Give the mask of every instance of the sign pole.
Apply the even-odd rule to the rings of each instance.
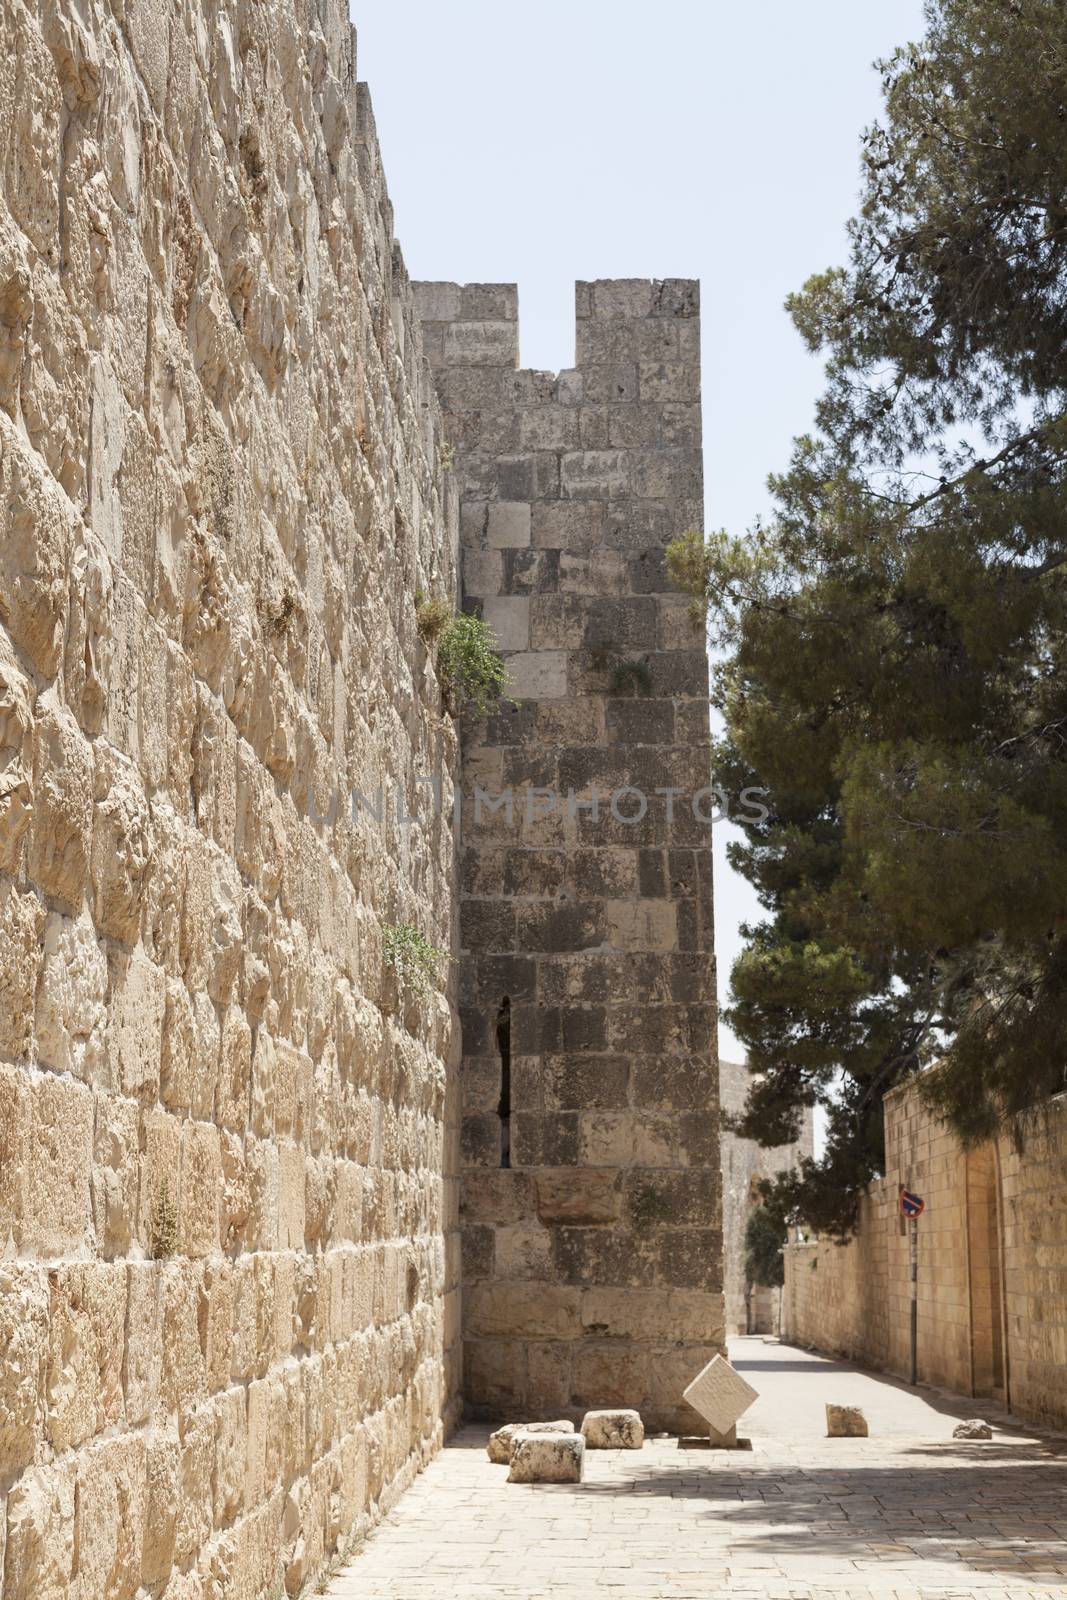
[[[910,1382],[914,1387],[917,1383],[917,1290],[918,1268],[918,1218],[925,1208],[925,1202],[921,1196],[907,1189],[902,1183],[899,1189],[899,1208],[906,1225],[909,1239],[910,1317]]]
[[[911,1215],[910,1220],[910,1382],[912,1386],[917,1386],[917,1284],[918,1262],[918,1215]]]

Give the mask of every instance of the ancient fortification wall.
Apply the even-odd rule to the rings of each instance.
[[[1059,1426],[1067,1424],[1067,1096],[1051,1101],[1034,1119],[1019,1150],[1007,1134],[969,1153],[926,1111],[913,1084],[886,1096],[887,1172],[865,1197],[856,1238],[845,1247],[823,1242],[789,1246],[786,1253],[785,1333],[797,1342],[908,1376],[910,1365],[909,1242],[897,1202],[900,1184],[922,1195],[927,1205],[918,1225],[918,1379],[971,1395],[1005,1400],[1022,1417]]]
[[[796,1165],[801,1157],[813,1155],[813,1126],[811,1110],[805,1110],[799,1140],[782,1147],[765,1147],[724,1130],[720,1137],[723,1198],[723,1280],[726,1335],[779,1332],[780,1291],[776,1288],[754,1285],[750,1289],[746,1282],[744,1237],[747,1220],[754,1207],[759,1204],[758,1182]],[[719,1059],[719,1100],[724,1113],[737,1114],[743,1110],[751,1080],[747,1066]]]
[[[396,1495],[441,1437],[458,1405],[458,1300],[449,1072],[459,1037],[446,992],[405,1001],[383,956],[383,927],[408,921],[445,949],[453,942],[453,843],[447,810],[456,739],[414,625],[415,588],[455,593],[456,499],[379,163],[368,99],[355,82],[354,41],[341,4],[4,1],[0,110],[0,1294],[0,1546],[5,1600],[152,1594],[197,1597],[291,1592]],[[349,793],[398,784],[411,814],[426,771],[443,772],[446,816],[402,827],[391,791],[383,823],[352,822]]]
[[[507,655],[515,701],[465,735],[462,867],[463,1167],[465,1398],[488,1414],[580,1414],[585,1405],[638,1405],[648,1425],[691,1427],[697,1422],[679,1392],[723,1341],[710,828],[693,810],[711,779],[704,638],[664,573],[664,546],[702,519],[698,290],[695,282],[638,280],[577,285],[577,368],[557,375],[518,370],[517,293],[512,285],[419,284],[417,294],[428,354],[436,369],[460,486],[464,597],[491,622]]]

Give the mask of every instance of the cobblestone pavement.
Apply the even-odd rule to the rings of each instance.
[[[993,1412],[994,1440],[967,1444],[950,1439],[957,1419],[991,1412],[988,1404],[917,1389],[771,1341],[746,1339],[733,1342],[731,1356],[762,1396],[740,1424],[752,1450],[713,1451],[666,1438],[649,1441],[641,1452],[588,1452],[584,1483],[566,1486],[509,1485],[484,1453],[487,1428],[465,1428],[425,1471],[328,1590],[338,1600],[415,1600],[420,1598],[526,1600],[583,1595],[622,1600],[916,1600],[1021,1600],[1028,1596],[1067,1595],[1067,1440],[1025,1433]],[[827,1440],[823,1407],[827,1399],[864,1406],[872,1436],[865,1440]]]

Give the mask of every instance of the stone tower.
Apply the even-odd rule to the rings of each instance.
[[[509,663],[513,701],[467,732],[463,752],[461,971],[463,1038],[463,1231],[465,1399],[475,1413],[544,1416],[607,1404],[639,1405],[648,1425],[693,1430],[698,1419],[680,1399],[682,1387],[723,1344],[723,1310],[710,836],[708,684],[703,638],[665,575],[664,548],[681,531],[702,525],[698,285],[691,281],[578,283],[576,368],[557,375],[518,369],[517,289],[511,285],[418,284],[415,291],[428,357],[435,370],[460,494],[464,604],[490,621]]]

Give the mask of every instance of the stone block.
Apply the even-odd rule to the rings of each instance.
[[[475,366],[513,369],[517,367],[519,357],[517,323],[509,320],[478,320],[448,324],[444,330],[443,357],[445,365],[463,367]]]
[[[35,1268],[6,1264],[0,1266],[0,1300],[4,1307],[5,1336],[0,1354],[0,1473],[8,1478],[33,1462],[41,1433],[42,1400],[48,1365],[48,1300],[43,1274]]]
[[[92,1227],[91,1181],[94,1110],[92,1093],[86,1086],[47,1074],[34,1082],[30,1170],[33,1176],[27,1198],[26,1246],[40,1256],[79,1254]]]
[[[618,1173],[584,1167],[564,1167],[556,1169],[542,1169],[535,1176],[538,1215],[543,1223],[604,1223],[617,1221],[621,1208],[620,1183]]]
[[[47,915],[39,897],[31,891],[23,892],[12,883],[5,882],[0,887],[0,1054],[16,1060],[31,1059],[34,1033],[35,997],[42,956],[41,941]]]
[[[989,1440],[993,1438],[993,1428],[986,1422],[979,1419],[968,1419],[957,1424],[953,1430],[953,1439],[962,1440]]]
[[[99,931],[129,945],[136,941],[153,855],[148,803],[135,765],[102,741],[96,748],[91,864],[95,924]]]
[[[700,305],[700,280],[670,278],[652,283],[652,297],[651,314],[655,317],[679,317],[692,318],[699,315]]]
[[[179,1234],[183,1254],[193,1257],[206,1256],[220,1247],[219,1215],[222,1187],[221,1155],[219,1130],[210,1124],[188,1121],[181,1124],[181,1146]]]
[[[519,1435],[524,1433],[573,1435],[575,1431],[573,1422],[565,1419],[556,1421],[506,1424],[491,1434],[487,1449],[488,1458],[496,1464],[507,1464],[511,1461],[514,1444]]]
[[[460,305],[458,311],[452,314],[452,319],[474,320],[485,319],[509,321],[518,321],[518,285],[507,283],[468,283],[460,287]],[[450,285],[434,286],[442,289],[453,287]]]
[[[519,443],[521,448],[532,450],[572,450],[578,448],[580,441],[579,418],[574,406],[542,405],[520,413]]]
[[[110,964],[111,1003],[108,1025],[108,1046],[113,1087],[148,1102],[156,1099],[159,1089],[163,1023],[166,1001],[165,973],[147,959],[142,949],[138,948],[131,953],[113,951]]]
[[[89,1081],[102,1073],[107,1019],[106,998],[108,978],[107,961],[87,911],[74,920],[54,911],[48,915],[44,927],[41,975],[37,999],[36,1028],[40,1061],[55,1070]]]
[[[39,886],[71,910],[80,904],[88,881],[92,828],[93,782],[93,753],[70,712],[48,694],[38,701],[34,748],[34,810],[29,857],[30,875]]]
[[[158,1427],[147,1437],[145,1463],[145,1524],[142,1548],[142,1576],[146,1585],[154,1588],[165,1581],[173,1565],[178,1513],[180,1449],[176,1431]]]
[[[638,363],[639,386],[641,399],[659,404],[666,402],[691,402],[700,399],[700,369],[694,365],[656,360],[644,360]]]
[[[649,1391],[650,1377],[648,1348],[642,1344],[604,1338],[603,1333],[611,1330],[590,1330],[584,1332],[594,1335],[593,1339],[576,1347],[573,1360],[573,1403],[584,1407],[607,1408],[624,1407],[628,1401],[639,1400],[643,1403]]]
[[[503,652],[527,651],[530,641],[530,602],[527,596],[485,597],[482,610],[483,619],[492,629],[495,636],[497,648]]]
[[[3,445],[0,456],[0,615],[14,642],[43,677],[52,679],[59,668],[66,615],[72,533],[73,507],[58,484],[38,468],[30,442],[3,417]],[[22,63],[21,75],[29,75],[28,64]],[[58,87],[51,62],[47,70]]]
[[[539,700],[564,697],[567,692],[567,652],[560,650],[525,651],[509,657],[507,661],[508,681],[506,692],[515,700]]]
[[[827,1437],[868,1437],[868,1426],[863,1411],[860,1407],[826,1403]]]
[[[757,1391],[743,1379],[723,1356],[717,1355],[697,1375],[683,1391],[683,1398],[705,1421],[715,1433],[725,1436],[758,1397]]]
[[[516,501],[496,500],[488,504],[486,516],[486,538],[490,550],[529,547],[531,542],[531,504]]]
[[[50,1300],[49,1359],[47,1375],[45,1433],[57,1453],[78,1445],[123,1417],[123,1363],[126,1305],[126,1271],[125,1266],[81,1263],[62,1266],[49,1275]]]
[[[503,1410],[513,1412],[525,1403],[527,1377],[524,1346],[517,1340],[480,1339],[472,1335],[466,1313],[464,1317],[463,1360],[463,1392],[498,1414]]]
[[[102,1442],[77,1456],[74,1541],[77,1558],[77,1579],[71,1595],[77,1600],[104,1595],[120,1600],[131,1600],[140,1587],[145,1521],[145,1441],[138,1433]]]
[[[127,1267],[126,1297],[128,1309],[129,1329],[124,1348],[123,1382],[126,1420],[131,1427],[148,1420],[155,1410],[160,1388],[162,1359],[163,1268],[155,1262],[130,1262]]]
[[[569,1405],[571,1393],[571,1360],[574,1346],[565,1342],[530,1342],[525,1345],[526,1365],[526,1396],[529,1407],[538,1411],[557,1409]]]
[[[464,287],[456,283],[440,281],[420,281],[412,283],[415,312],[421,322],[450,322],[459,319]]]
[[[6,1600],[71,1600],[75,1541],[75,1463],[68,1459],[23,1473],[10,1490],[7,1500],[7,1529],[3,1593]]]
[[[585,1442],[580,1434],[542,1433],[523,1431],[514,1438],[507,1482],[521,1483],[558,1483],[581,1482],[583,1474]]]
[[[560,1285],[511,1282],[472,1285],[466,1296],[465,1319],[467,1331],[474,1337],[500,1337],[550,1339],[574,1337],[580,1328],[580,1295],[578,1289]]]
[[[588,1449],[618,1449],[637,1450],[642,1448],[644,1441],[644,1428],[639,1412],[631,1409],[604,1409],[588,1411],[583,1418],[580,1430]]]
[[[646,279],[609,279],[593,281],[592,287],[592,317],[601,320],[638,319],[649,316],[653,306],[653,282]]]
[[[561,494],[564,499],[589,500],[610,500],[627,496],[630,487],[629,462],[625,452],[606,450],[567,453],[561,458]]]

